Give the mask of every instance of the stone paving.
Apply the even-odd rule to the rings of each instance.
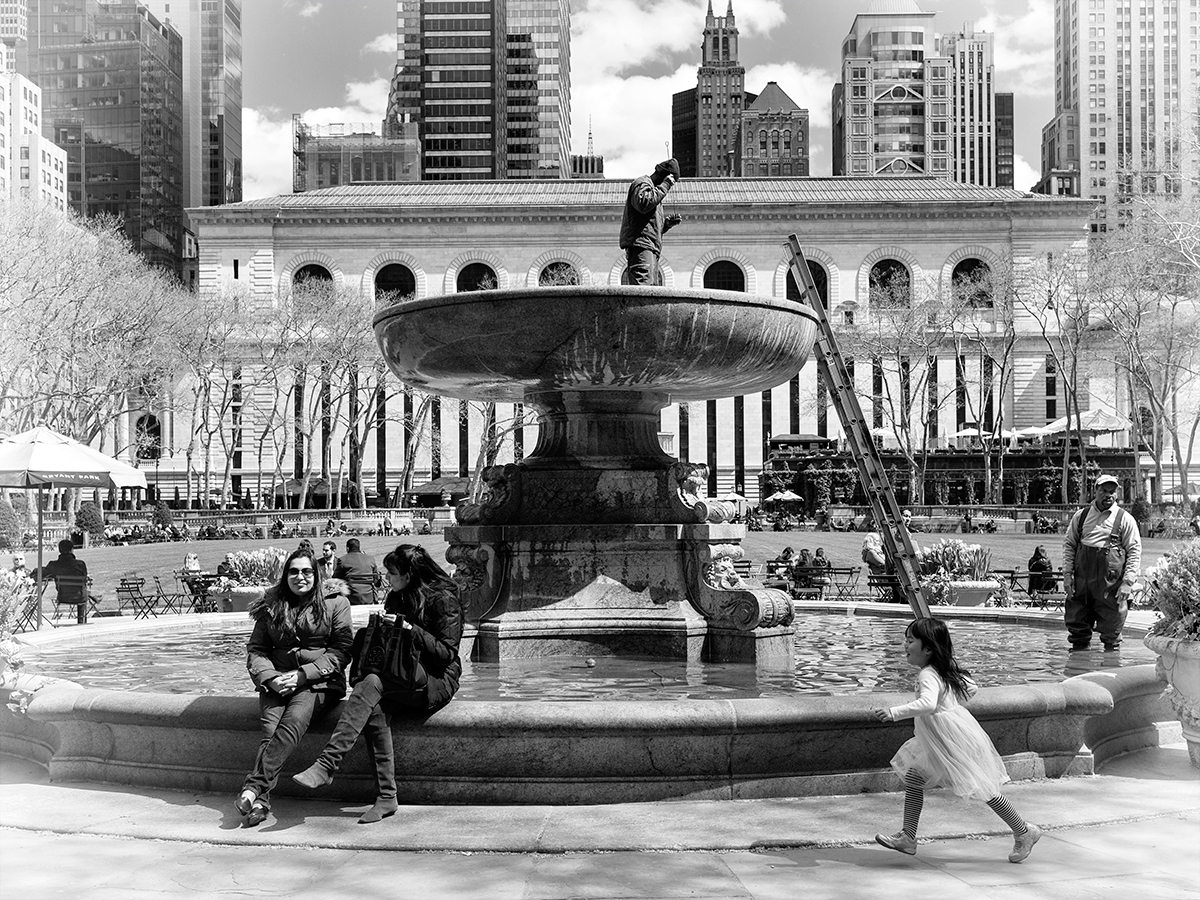
[[[898,828],[902,798],[898,793],[738,802],[679,802],[570,807],[411,807],[375,826],[356,825],[360,805],[279,797],[273,817],[256,829],[245,829],[226,795],[137,790],[115,785],[49,784],[39,768],[0,756],[0,898],[85,897],[89,900],[144,898],[436,898],[640,900],[691,898],[772,900],[776,898],[923,897],[950,900],[1200,899],[1200,772],[1189,766],[1185,746],[1174,744],[1110,760],[1096,777],[1020,782],[1006,790],[1017,809],[1047,830],[1031,858],[1018,866],[1006,862],[1012,839],[986,807],[932,791],[927,800],[918,855],[908,857],[874,845],[874,831]]]

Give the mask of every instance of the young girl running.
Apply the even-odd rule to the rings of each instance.
[[[918,669],[916,701],[889,709],[875,708],[871,711],[882,721],[895,721],[913,717],[915,736],[900,747],[890,763],[904,781],[906,789],[902,830],[892,835],[876,834],[878,844],[911,855],[916,853],[918,824],[926,787],[947,787],[960,796],[984,800],[1014,832],[1015,844],[1008,861],[1016,863],[1026,859],[1043,832],[1038,826],[1025,822],[998,789],[1009,779],[1001,757],[975,718],[959,702],[968,700],[979,690],[968,674],[955,660],[947,624],[937,618],[919,618],[907,626],[904,645],[907,661]]]

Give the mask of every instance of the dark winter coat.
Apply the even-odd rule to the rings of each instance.
[[[325,616],[321,624],[316,623],[310,609],[297,618],[295,638],[285,637],[265,612],[277,588],[270,588],[264,600],[256,606],[255,625],[247,645],[247,667],[253,682],[260,691],[265,691],[267,682],[283,673],[299,669],[303,671],[307,681],[305,689],[325,692],[335,699],[344,696],[346,689],[344,670],[349,661],[353,637],[348,587],[342,580],[325,581]]]
[[[641,176],[631,183],[625,203],[619,241],[620,249],[635,247],[652,250],[655,254],[662,254],[662,236],[674,223],[664,224],[663,202],[668,192],[663,186],[654,184],[650,176]]]

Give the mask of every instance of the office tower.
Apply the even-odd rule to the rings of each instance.
[[[773,80],[742,113],[740,132],[741,136],[738,173],[743,176],[807,176],[809,172],[809,111],[799,107]]]
[[[184,207],[208,206],[241,201],[242,197],[242,48],[241,20],[242,0],[140,0],[159,20],[176,28],[183,41],[183,91]]]
[[[751,100],[744,92],[745,69],[738,62],[738,31],[731,0],[723,17],[715,16],[709,0],[701,46],[701,64],[697,76],[697,88],[674,95],[672,109],[673,155],[680,161],[682,177],[715,177],[737,174],[737,153],[742,110]],[[694,156],[694,169],[690,163]]]
[[[996,92],[995,97],[996,123],[996,187],[1013,188],[1015,172],[1015,145],[1014,94],[1010,92]],[[1023,185],[1020,190],[1029,190],[1030,185]]]
[[[31,0],[29,30],[30,78],[42,88],[43,108],[42,132],[66,151],[68,160],[68,203],[86,216],[108,213],[122,218],[130,241],[150,262],[178,273],[182,251],[183,209],[182,106],[182,42],[177,30],[160,22],[146,7],[134,2],[99,3],[95,0]]]
[[[406,122],[417,125],[422,152],[421,167],[423,180],[471,180],[505,178],[508,172],[506,115],[507,63],[506,1],[500,0],[397,0],[397,60],[391,84],[384,130],[385,137],[394,137]]]
[[[507,88],[505,96],[505,111],[507,123],[507,177],[514,179],[541,178],[567,178],[571,176],[570,149],[570,21],[568,0],[507,0]]]
[[[0,46],[0,72],[18,70],[18,50],[23,55],[27,47],[28,0],[0,0]]]
[[[995,186],[998,151],[992,35],[969,30],[939,36],[934,30],[934,14],[923,11],[913,0],[872,0],[866,12],[858,14],[842,46],[842,79],[833,88],[833,175],[931,175],[987,186]]]
[[[1090,227],[1100,233],[1131,218],[1139,195],[1181,196],[1194,195],[1197,160],[1197,122],[1200,115],[1200,98],[1197,93],[1200,8],[1199,0],[1055,0],[1055,117],[1043,128],[1041,180],[1036,190],[1091,198],[1099,202]]]
[[[303,122],[299,114],[293,114],[293,192],[297,193],[350,183],[420,181],[420,146],[415,123],[398,123],[391,131],[391,136],[382,136],[376,133],[376,126],[343,124],[309,125]]]
[[[43,113],[41,90],[35,83],[14,71],[5,71],[4,64],[13,51],[0,43],[0,201],[14,199],[36,199],[62,210],[66,208],[67,156],[65,151],[40,134]]]
[[[575,179],[584,178],[604,178],[604,159],[602,155],[596,155],[594,151],[593,138],[590,120],[589,121],[587,151],[585,155],[571,154],[571,178]]]

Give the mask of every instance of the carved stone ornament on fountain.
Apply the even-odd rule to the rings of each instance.
[[[538,411],[539,434],[534,452],[518,463],[488,468],[479,502],[457,507],[457,526],[444,531],[469,620],[478,627],[472,654],[476,660],[553,655],[618,655],[722,661],[753,661],[765,667],[790,668],[792,607],[788,595],[739,578],[733,568],[745,527],[731,523],[736,507],[707,496],[708,469],[664,454],[659,442],[661,411],[671,403],[760,391],[784,382],[800,369],[816,335],[811,313],[797,302],[724,292],[631,288],[572,287],[477,292],[396,304],[374,317],[379,344],[392,370],[407,383],[447,397],[520,402]]]

